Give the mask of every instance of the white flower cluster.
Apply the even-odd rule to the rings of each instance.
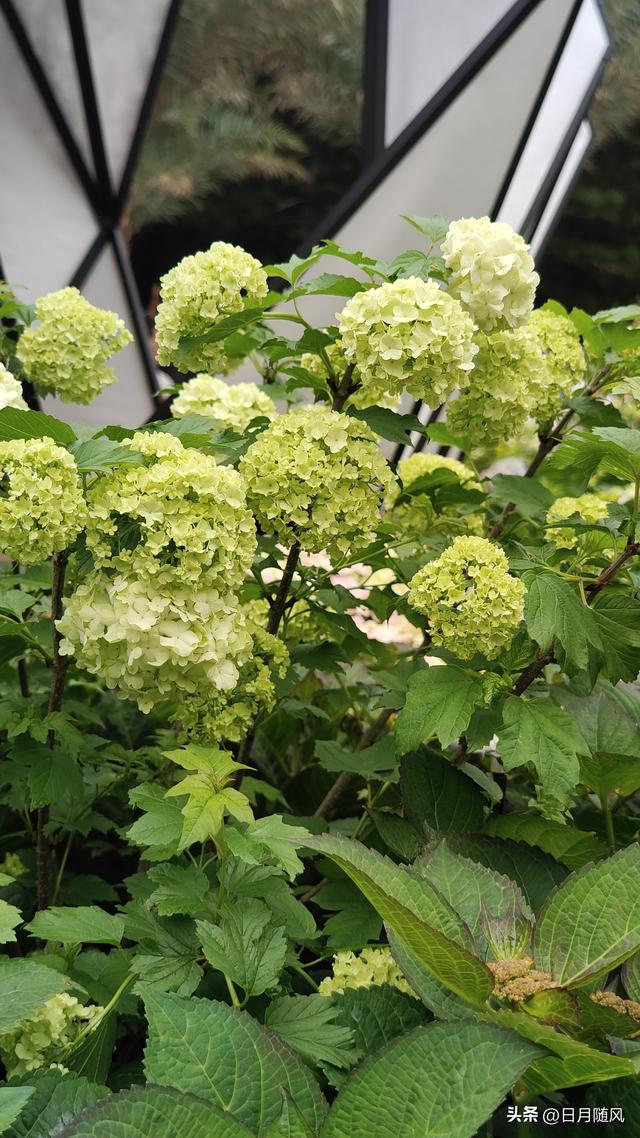
[[[221,426],[229,428],[240,434],[244,432],[252,420],[262,417],[272,420],[276,415],[276,407],[266,390],[253,383],[245,382],[230,384],[216,377],[204,373],[200,373],[182,386],[171,406],[172,415],[177,418],[190,414],[198,414],[214,418]]]
[[[486,332],[501,328],[517,327],[525,322],[531,313],[539,277],[534,268],[534,263],[524,239],[506,223],[492,222],[487,216],[479,218],[463,218],[451,223],[442,246],[442,254],[451,274],[448,287],[452,296],[457,297],[479,327]]]
[[[57,1066],[56,1061],[78,1036],[81,1030],[102,1014],[103,1008],[95,1005],[83,1006],[77,998],[64,992],[51,998],[27,1020],[14,1030],[0,1035],[0,1055],[8,1078],[17,1078],[43,1067]]]
[[[9,407],[24,410],[28,409],[23,397],[21,382],[0,362],[0,410]]]

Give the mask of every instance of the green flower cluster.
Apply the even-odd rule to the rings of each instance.
[[[14,1030],[0,1035],[0,1055],[8,1078],[19,1077],[37,1069],[54,1065],[65,1049],[75,1041],[81,1030],[97,1018],[105,1010],[99,1006],[83,1006],[77,998],[66,993],[62,993],[51,998],[31,1017]]]
[[[67,601],[65,612],[56,625],[63,638],[60,648],[62,656],[75,654],[79,665],[92,674],[100,676],[108,688],[117,689],[122,696],[134,699],[142,711],[147,712],[159,701],[212,689],[231,691],[238,681],[239,669],[250,657],[253,644],[239,602],[233,593],[214,588],[175,584],[160,589],[145,576],[110,575],[103,570],[95,570],[88,575]]]
[[[176,351],[182,339],[189,337],[199,337],[211,329],[218,320],[259,302],[268,292],[267,277],[259,262],[242,248],[225,242],[214,242],[209,249],[184,258],[161,279],[161,302],[158,309],[155,325],[159,364],[165,365],[177,362]],[[220,343],[201,343],[179,361],[183,371],[226,372],[231,364]]]
[[[556,499],[547,512],[546,519],[547,524],[565,520],[577,514],[585,522],[596,524],[608,517],[608,507],[617,495],[610,493],[588,492],[575,497],[567,496]],[[599,538],[603,536],[609,545],[613,539],[612,535],[601,535],[594,531],[585,531],[581,536],[569,527],[559,527],[547,530],[547,539],[563,549],[574,549],[587,538]]]
[[[247,382],[229,384],[218,378],[204,373],[200,373],[182,386],[171,406],[172,415],[177,418],[190,414],[198,414],[211,417],[223,426],[242,434],[254,418],[263,417],[273,420],[277,413],[275,404],[264,389],[253,383]]]
[[[237,683],[240,668],[250,657],[252,641],[235,590],[242,583],[256,547],[255,525],[246,505],[243,480],[235,470],[217,465],[214,460],[163,432],[139,432],[123,443],[132,450],[132,463],[119,466],[93,484],[88,497],[87,545],[97,566],[70,598],[58,627],[64,638],[60,649],[63,654],[75,653],[80,665],[123,695],[134,698],[143,712],[171,696],[213,690],[231,691]]]
[[[352,398],[353,405],[366,408],[390,397],[398,399],[405,389],[414,397],[432,405],[440,405],[458,386],[466,385],[468,372],[473,368],[476,349],[473,340],[474,324],[457,300],[445,292],[434,282],[411,276],[358,293],[348,301],[337,318],[345,357],[356,365],[360,386]]]
[[[348,950],[341,950],[333,956],[333,975],[322,980],[319,986],[319,993],[326,996],[344,992],[347,989],[389,985],[409,995],[415,995],[399,968],[388,947],[375,948],[367,946],[358,953]]]
[[[435,560],[422,567],[410,582],[409,601],[416,610],[428,618],[433,645],[446,647],[461,659],[471,659],[477,652],[492,660],[509,645],[522,617],[525,588],[523,582],[509,574],[507,558],[500,548],[484,538],[472,536],[460,536]]]
[[[356,540],[364,546],[372,537],[379,519],[380,502],[394,486],[394,477],[379,448],[376,436],[365,423],[322,405],[297,407],[274,421],[252,444],[241,459],[240,470],[247,482],[247,501],[262,529],[289,545],[298,540],[306,552],[346,553]]]
[[[0,410],[9,407],[24,410],[28,409],[26,402],[24,401],[21,384],[4,365],[0,361]]]
[[[457,297],[479,327],[486,332],[501,328],[514,328],[526,322],[531,312],[539,279],[524,239],[504,222],[493,222],[486,216],[479,218],[463,218],[451,223],[441,248],[447,268],[452,271],[448,286],[451,296]]]
[[[264,630],[267,615],[258,602],[250,602],[242,607],[252,639],[251,656],[240,666],[238,680],[233,690],[227,691],[211,688],[196,693],[181,704],[175,717],[191,741],[208,745],[225,740],[239,743],[259,717],[269,713],[275,705],[276,695],[274,680],[284,676],[289,666],[289,654],[283,641]]]
[[[513,438],[523,429],[529,414],[528,386],[537,369],[543,373],[545,365],[528,331],[525,327],[512,330],[494,332],[490,334],[477,333],[477,341],[479,350],[468,386],[447,408],[447,425],[454,434],[466,435],[488,447]]]
[[[565,397],[584,376],[586,362],[578,331],[566,316],[544,309],[537,309],[532,314],[526,329],[532,334],[542,358],[543,367],[530,367],[527,383],[527,391],[530,413],[537,422],[544,425],[551,424],[561,409]]]
[[[28,564],[41,563],[73,542],[85,523],[86,511],[76,465],[71,455],[48,438],[0,442],[0,547],[5,557]]]
[[[26,375],[42,392],[58,395],[63,402],[88,404],[117,379],[113,370],[106,365],[106,360],[131,342],[132,336],[116,313],[94,307],[72,286],[38,299],[36,306],[37,325],[31,325],[24,330],[18,342],[17,355]]]
[[[97,567],[146,577],[158,587],[176,584],[234,589],[242,582],[256,548],[255,524],[245,502],[245,488],[241,476],[231,468],[217,465],[214,459],[193,448],[185,448],[179,439],[163,432],[138,432],[122,444],[142,456],[142,461],[116,467],[111,473],[96,481],[88,494],[89,518],[86,541]]]
[[[400,491],[397,487],[388,499],[386,520],[396,526],[403,539],[422,540],[428,527],[446,532],[483,533],[484,523],[482,514],[468,514],[461,516],[458,506],[447,506],[438,514],[426,493],[396,504]],[[408,488],[420,478],[442,470],[450,471],[464,488],[482,491],[482,487],[468,467],[456,459],[429,452],[417,452],[398,462],[398,473],[404,488]]]

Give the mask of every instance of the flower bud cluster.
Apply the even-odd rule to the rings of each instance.
[[[58,395],[63,402],[87,404],[93,401],[104,388],[116,381],[116,374],[105,363],[112,355],[128,345],[133,339],[122,320],[115,313],[94,307],[72,286],[38,299],[36,306],[37,323],[25,328],[18,342],[17,355],[27,378],[37,386],[40,392]]]
[[[320,995],[330,996],[334,993],[341,993],[350,988],[366,988],[383,985],[389,985],[409,995],[415,994],[405,979],[388,947],[375,948],[367,946],[358,953],[348,950],[341,950],[333,956],[333,974],[321,981],[319,988]]]

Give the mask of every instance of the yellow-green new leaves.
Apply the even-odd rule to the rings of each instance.
[[[178,852],[198,842],[202,843],[210,839],[215,839],[222,829],[225,813],[242,822],[252,822],[254,818],[248,799],[239,791],[228,785],[236,772],[247,768],[246,764],[237,764],[228,752],[217,748],[208,748],[191,744],[183,749],[166,752],[167,757],[193,774],[189,774],[167,792],[167,796],[187,796],[187,801],[181,809],[184,820]]]
[[[354,1074],[335,1100],[320,1138],[373,1138],[394,1134],[424,1138],[470,1138],[499,1104],[507,1091],[541,1053],[539,1048],[513,1033],[489,1025],[466,1023],[438,1024],[418,1029],[398,1039]]]
[[[493,980],[490,972],[473,953],[472,942],[468,928],[436,888],[427,881],[356,842],[333,836],[307,838],[305,845],[330,858],[352,879],[397,937],[442,984],[474,1006],[481,1008],[493,990]]]
[[[512,696],[506,700],[503,710],[503,725],[499,733],[499,751],[505,770],[511,770],[526,763],[534,764],[538,776],[541,798],[553,809],[560,811],[568,806],[571,794],[580,779],[579,754],[588,754],[588,748],[571,717],[550,698],[527,698]]]
[[[640,871],[640,846],[635,844],[594,865],[589,865],[569,877],[552,893],[541,912],[535,932],[534,953],[536,967],[550,972],[555,981],[565,987],[578,986],[615,968],[640,948],[640,893],[638,886]]]

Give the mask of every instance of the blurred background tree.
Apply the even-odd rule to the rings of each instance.
[[[348,188],[362,168],[363,53],[365,0],[213,0],[184,0],[181,17],[129,201],[128,220],[134,268],[146,302],[160,276],[184,255],[220,239],[242,244],[265,261],[280,259],[300,246],[321,216]],[[613,53],[590,113],[595,135],[589,158],[541,263],[541,300],[549,296],[592,310],[639,299],[640,283],[640,0],[601,0],[613,39]]]

